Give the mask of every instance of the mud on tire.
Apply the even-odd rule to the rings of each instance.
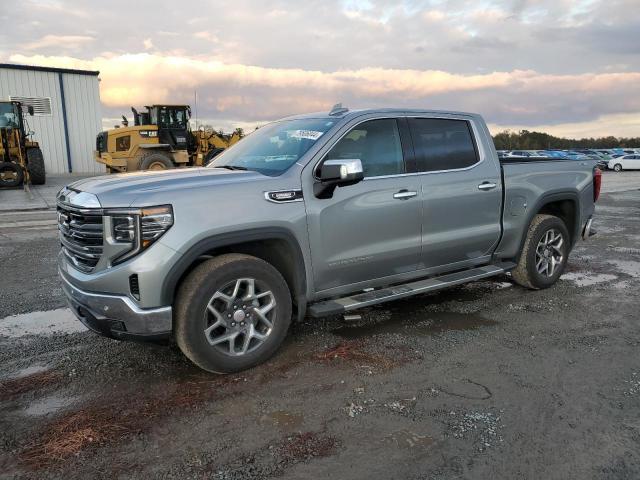
[[[176,297],[174,317],[174,331],[176,342],[184,354],[202,369],[216,373],[231,373],[247,369],[265,361],[273,355],[285,339],[292,317],[291,295],[286,282],[280,273],[270,264],[258,258],[242,254],[225,254],[206,261],[197,266],[180,285]]]
[[[570,237],[565,224],[561,219],[555,216],[546,214],[538,214],[533,219],[528,229],[520,257],[516,268],[511,271],[512,279],[520,285],[530,289],[541,289],[551,287],[562,274],[566,266],[570,244]],[[550,241],[547,247],[546,239]],[[553,262],[554,268],[550,267]]]

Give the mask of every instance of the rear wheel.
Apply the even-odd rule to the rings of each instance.
[[[175,337],[178,345],[184,354],[197,365],[205,370],[216,373],[230,373],[240,371],[264,362],[273,355],[285,338],[291,321],[292,312],[290,292],[284,279],[275,268],[263,260],[243,254],[226,254],[204,262],[193,270],[181,285],[177,294],[175,316]]]
[[[529,227],[517,267],[511,273],[512,277],[516,283],[531,289],[539,289],[548,288],[556,282],[563,272],[567,262],[570,239],[568,231],[563,221],[554,215],[540,214],[535,216]]]
[[[618,172],[622,171],[622,165],[620,164],[615,164],[614,167],[614,171]]]
[[[143,155],[140,160],[138,166],[140,170],[160,170],[173,169],[174,165],[172,159],[168,153],[164,152],[150,152]]]
[[[0,187],[16,187],[22,184],[24,177],[24,172],[22,168],[19,164],[11,162],[0,162]]]
[[[27,150],[27,167],[29,172],[30,180],[33,185],[41,185],[45,184],[46,179],[44,158],[40,148],[31,148]]]

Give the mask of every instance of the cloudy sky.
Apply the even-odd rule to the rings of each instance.
[[[505,128],[538,129],[565,136],[640,136],[640,0],[301,0],[185,0],[181,2],[161,0],[1,0],[0,62],[19,63],[100,70],[104,123],[110,125],[122,113],[130,113],[129,106],[153,103],[193,103],[197,91],[199,119],[219,128],[248,127],[290,114],[328,109],[338,101],[351,108],[401,106],[463,110],[483,113],[494,133]]]

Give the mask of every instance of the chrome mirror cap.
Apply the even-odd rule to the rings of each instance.
[[[340,181],[347,182],[361,180],[363,177],[363,167],[360,159],[331,159],[326,161],[322,164],[321,171],[321,181]]]

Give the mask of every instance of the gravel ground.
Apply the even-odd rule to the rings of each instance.
[[[194,368],[174,346],[115,342],[87,332],[0,338],[0,478],[139,478],[182,479],[339,478],[456,479],[461,478],[640,479],[640,334],[638,300],[640,281],[640,189],[619,192],[613,187],[598,204],[595,226],[599,235],[575,246],[565,277],[551,289],[533,292],[513,285],[507,276],[363,310],[361,321],[349,322],[334,317],[295,325],[282,351],[267,364],[237,375],[211,376]],[[0,231],[4,283],[0,316],[58,308],[63,304],[55,277],[55,231],[26,232],[17,228]],[[605,175],[605,188],[618,177]]]

